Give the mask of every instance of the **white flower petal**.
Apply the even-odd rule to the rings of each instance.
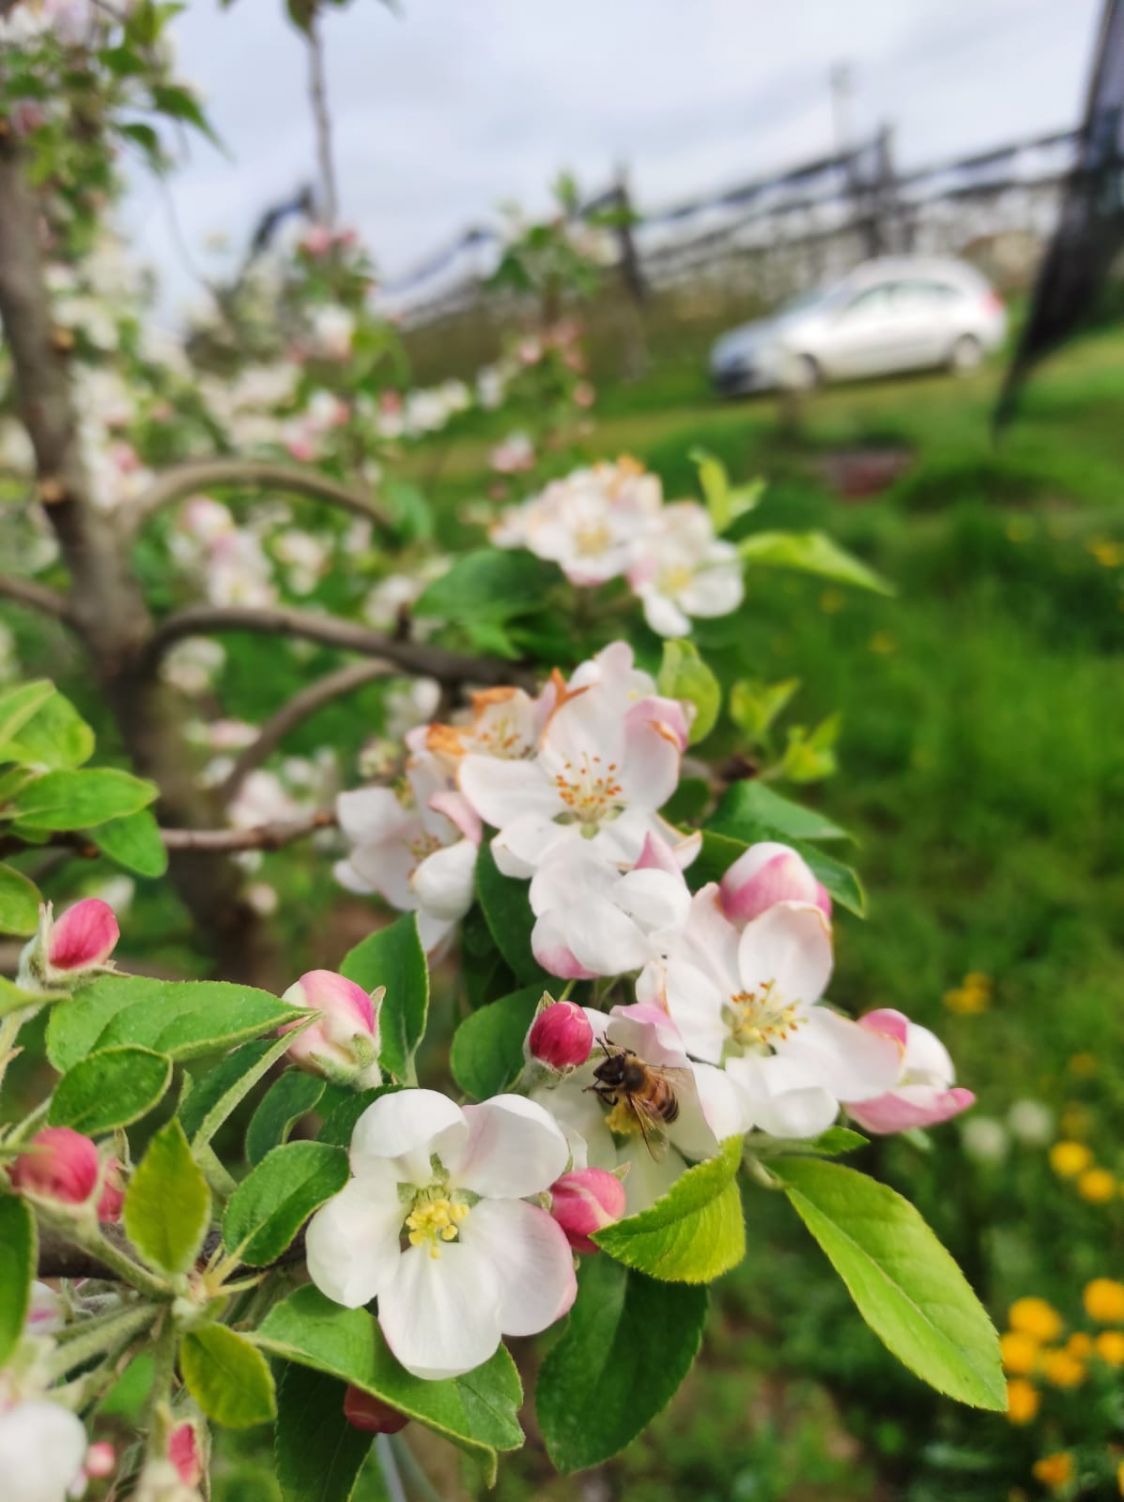
[[[87,1438],[82,1424],[76,1415],[58,1404],[46,1401],[33,1400],[18,1403],[0,1414],[0,1477],[4,1502],[65,1502],[65,1498],[79,1494],[74,1488],[83,1484],[82,1470],[87,1447]]]
[[[830,928],[822,912],[812,905],[786,902],[776,904],[745,926],[738,947],[738,966],[744,990],[751,991],[772,982],[785,1003],[815,1003],[824,992],[832,971],[832,952]]]
[[[838,1113],[838,1104],[834,1097],[793,1062],[781,1056],[763,1057],[748,1056],[728,1061],[727,1072],[741,1095],[746,1115],[744,1123],[781,1138],[807,1139],[818,1135],[833,1123]]]
[[[471,805],[485,822],[499,829],[527,814],[550,818],[562,811],[563,806],[552,784],[536,761],[515,761],[471,754],[463,758],[458,771],[458,786]]]
[[[532,876],[541,864],[554,858],[570,844],[579,841],[582,837],[576,826],[556,823],[550,818],[531,814],[515,819],[492,839],[491,849],[498,868],[505,875],[525,879]]]
[[[468,839],[461,839],[454,844],[434,852],[421,861],[409,879],[420,906],[446,921],[460,920],[471,906],[474,893],[474,874],[478,848]]]
[[[663,985],[668,1010],[682,1034],[686,1051],[694,1057],[715,1064],[720,1062],[728,1030],[723,1017],[727,996],[701,968],[674,953],[664,966]]]
[[[435,1257],[427,1246],[412,1247],[400,1256],[394,1276],[379,1295],[378,1322],[394,1356],[411,1374],[430,1381],[458,1376],[486,1362],[499,1346],[501,1335],[501,1299],[497,1271],[480,1249],[461,1241],[440,1245]]]
[[[408,1089],[380,1097],[365,1110],[356,1122],[351,1143],[351,1165],[357,1176],[370,1169],[377,1171],[381,1160],[390,1160],[399,1181],[425,1186],[432,1180],[431,1156],[435,1154],[447,1165],[448,1157],[458,1155],[469,1138],[468,1124],[460,1107],[439,1092],[420,1089]]]
[[[559,1319],[569,1310],[577,1293],[572,1253],[563,1231],[547,1212],[520,1199],[505,1200],[484,1200],[474,1206],[462,1227],[460,1239],[466,1245],[479,1248],[498,1276],[501,1302],[500,1315],[502,1333],[510,1336],[534,1335]]]
[[[902,1054],[900,1046],[894,1038],[875,1032],[833,1012],[825,1006],[816,1006],[809,1010],[781,1047],[784,1057],[799,1063],[806,1072],[840,1101],[855,1102],[873,1098],[893,1088],[900,1078]]]
[[[400,1257],[399,1236],[406,1212],[398,1197],[394,1172],[387,1170],[382,1174],[354,1179],[312,1216],[306,1232],[306,1255],[309,1274],[314,1284],[330,1299],[351,1309],[368,1303],[392,1277]]]
[[[570,1151],[561,1128],[542,1107],[521,1096],[503,1094],[478,1105],[467,1105],[462,1112],[470,1130],[467,1143],[455,1159],[447,1163],[452,1183],[488,1198],[520,1198],[546,1190],[565,1170]]]

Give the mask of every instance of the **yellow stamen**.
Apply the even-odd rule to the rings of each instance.
[[[727,1020],[733,1041],[741,1047],[757,1049],[785,1041],[801,1025],[797,1006],[783,1001],[775,992],[775,981],[770,981],[752,991],[737,992],[730,997],[726,1009]]]
[[[408,1239],[412,1246],[428,1245],[430,1257],[440,1256],[440,1242],[452,1242],[458,1239],[459,1228],[468,1216],[470,1207],[463,1201],[441,1195],[432,1199],[424,1194],[418,1196],[405,1222]]]

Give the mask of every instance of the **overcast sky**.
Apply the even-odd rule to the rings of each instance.
[[[847,61],[853,76],[850,129],[859,137],[884,120],[894,126],[898,163],[910,166],[1078,122],[1101,0],[694,0],[403,0],[397,18],[376,0],[353,0],[349,8],[328,14],[324,26],[343,218],[362,230],[386,276],[395,277],[505,199],[542,206],[551,177],[568,166],[588,192],[602,185],[616,162],[628,163],[637,203],[655,205],[806,159],[832,148],[833,124],[828,78],[832,63]],[[169,189],[183,240],[206,266],[200,247],[215,232],[241,246],[259,213],[311,176],[313,153],[303,40],[284,17],[282,0],[239,0],[223,13],[215,0],[192,0],[175,26],[180,72],[200,88],[230,159],[198,141]],[[159,265],[178,299],[192,291],[163,193],[141,179],[128,211],[141,250]]]

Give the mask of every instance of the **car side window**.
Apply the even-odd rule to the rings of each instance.
[[[904,280],[892,285],[893,300],[899,307],[920,308],[935,308],[950,301],[957,296],[955,289],[947,283],[924,279]]]
[[[891,300],[891,284],[884,283],[875,285],[857,293],[846,306],[844,314],[863,316],[888,311]]]

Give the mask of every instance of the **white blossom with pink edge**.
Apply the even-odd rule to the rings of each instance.
[[[848,1115],[866,1131],[880,1135],[941,1124],[966,1110],[975,1103],[974,1092],[954,1085],[955,1074],[951,1058],[945,1046],[934,1033],[893,1009],[878,1009],[859,1018],[859,1025],[875,1034],[893,1038],[901,1048],[900,1075],[893,1089],[878,1097],[848,1106]]]
[[[719,1067],[689,1060],[683,1038],[670,1017],[656,1005],[615,1006],[609,1014],[586,1008],[598,1044],[587,1063],[554,1083],[541,1085],[531,1096],[555,1117],[569,1141],[574,1170],[594,1167],[623,1173],[628,1214],[643,1210],[669,1189],[691,1162],[716,1155],[721,1140],[746,1130],[743,1109],[731,1081]],[[594,1071],[613,1049],[629,1049],[646,1064],[668,1071],[679,1107],[677,1118],[661,1133],[651,1132],[647,1141],[634,1116],[620,1105],[609,1107],[589,1088],[596,1083]]]
[[[557,683],[557,697],[531,756],[517,762],[471,753],[460,760],[458,786],[482,820],[498,830],[491,847],[498,867],[506,875],[527,878],[567,846],[584,840],[609,860],[628,868],[638,861],[649,834],[665,840],[683,865],[697,853],[699,836],[685,837],[657,813],[676,790],[688,728],[687,712],[680,702],[656,696],[654,680],[635,668],[631,647],[618,641],[576,670],[568,684]]]
[[[660,955],[659,935],[682,927],[690,910],[690,894],[674,856],[665,842],[649,834],[636,865],[624,873],[587,841],[570,843],[538,869],[530,883],[530,901],[536,920],[531,937],[532,951],[540,966],[561,978],[587,979],[636,971]]]
[[[352,1181],[312,1217],[307,1234],[308,1269],[313,1282],[333,1301],[354,1309],[378,1298],[378,1322],[394,1355],[413,1375],[430,1380],[457,1376],[490,1359],[503,1335],[526,1336],[547,1328],[567,1312],[577,1294],[573,1260],[564,1232],[545,1210],[527,1200],[545,1192],[566,1169],[569,1153],[565,1136],[544,1108],[521,1096],[503,1095],[463,1108],[433,1090],[409,1089],[378,1099],[358,1119],[350,1146]]]
[[[740,930],[723,913],[718,886],[710,883],[695,895],[686,925],[666,943],[665,959],[645,968],[637,983],[638,998],[665,1006],[680,1028],[689,1055],[723,1066],[740,1094],[748,1125],[780,1138],[809,1138],[826,1129],[837,1116],[840,1102],[851,1103],[877,1098],[898,1082],[902,1049],[896,1039],[874,1032],[820,1004],[833,968],[830,928],[821,910],[809,904],[782,902],[774,905]]]
[[[371,995],[342,975],[325,970],[309,971],[283,993],[283,1000],[293,1006],[318,1011],[319,1019],[295,1034],[287,1056],[300,1067],[335,1082],[361,1089],[372,1088],[382,1082],[379,1066],[379,1012],[385,989],[381,987]],[[300,1024],[289,1024],[279,1030],[283,1033],[294,1030]]]
[[[787,845],[767,841],[753,844],[730,866],[719,884],[723,909],[730,920],[736,923],[745,923],[759,916],[776,902],[789,901],[809,903],[819,908],[828,920],[832,915],[831,898],[802,857]]]
[[[628,571],[628,581],[641,602],[648,626],[662,637],[680,637],[690,632],[692,618],[708,618],[728,615],[740,606],[744,597],[743,569],[735,545],[717,538],[706,508],[690,500],[663,507],[655,526],[636,541],[633,560]]]
[[[83,1468],[87,1449],[86,1431],[76,1415],[57,1404],[43,1400],[18,1402],[0,1413],[0,1477],[4,1502],[64,1502],[81,1495],[85,1480]]]
[[[336,801],[340,828],[352,847],[347,859],[335,865],[336,878],[348,889],[360,893],[377,893],[398,910],[417,912],[420,939],[427,950],[435,950],[472,905],[474,872],[481,831],[480,819],[465,798],[456,791],[440,759],[424,749],[428,727],[420,727],[406,738],[411,751],[404,783],[400,788],[372,787],[342,793]]]

